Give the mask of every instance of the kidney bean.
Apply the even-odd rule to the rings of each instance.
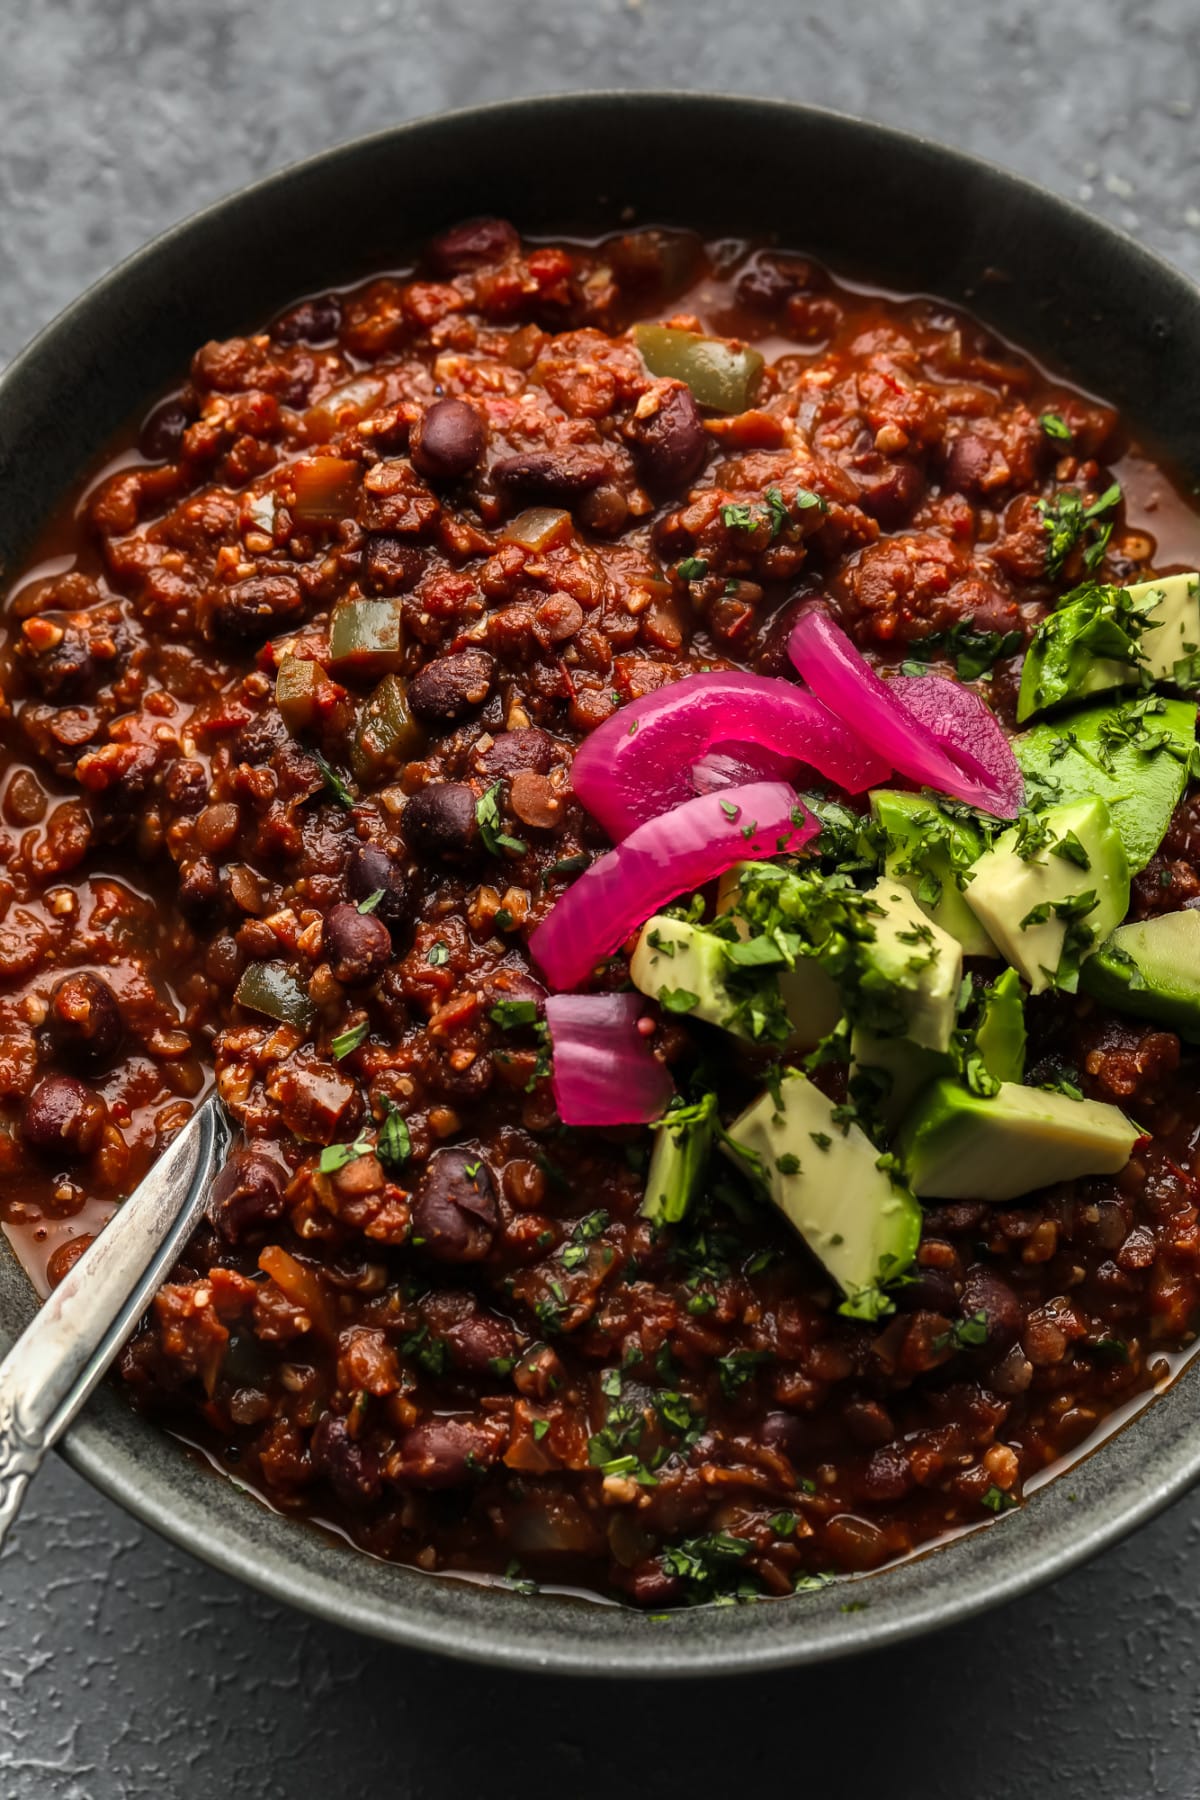
[[[456,1263],[477,1262],[489,1255],[498,1221],[496,1194],[491,1170],[478,1153],[447,1148],[432,1156],[417,1190],[413,1210],[413,1239],[435,1260]]]
[[[992,465],[992,448],[984,439],[965,431],[954,438],[949,447],[943,470],[942,486],[945,491],[958,492],[967,495],[980,494],[983,490],[983,483]]]
[[[362,902],[378,892],[382,895],[374,909],[374,916],[393,929],[405,927],[415,919],[419,905],[419,896],[415,883],[386,850],[376,844],[358,844],[353,851],[347,869],[347,888],[353,899]]]
[[[555,591],[540,603],[535,612],[535,630],[539,640],[545,644],[556,644],[564,642],[576,634],[584,623],[584,612],[578,601],[568,594]]]
[[[681,382],[662,386],[650,395],[656,402],[654,409],[643,414],[640,405],[629,425],[627,434],[632,446],[640,477],[647,487],[658,493],[674,493],[686,488],[701,470],[708,452],[709,442],[699,409],[689,388]]]
[[[373,913],[363,914],[352,904],[343,902],[334,906],[324,921],[323,948],[336,979],[346,985],[362,985],[375,979],[392,959],[391,935],[385,922]]]
[[[213,910],[220,892],[220,882],[217,869],[206,857],[198,857],[192,862],[180,866],[177,887],[177,902],[185,918],[192,924],[212,924]]]
[[[470,1419],[444,1417],[431,1419],[406,1432],[388,1466],[388,1477],[400,1485],[433,1490],[464,1485],[495,1460],[496,1448],[491,1435],[482,1424]]]
[[[503,459],[492,466],[492,477],[498,486],[543,500],[557,500],[567,505],[574,498],[598,486],[608,474],[608,462],[600,452],[583,447],[566,447],[558,450],[525,452]]]
[[[125,1033],[119,1008],[110,988],[101,978],[89,972],[81,971],[64,976],[50,992],[46,1024],[51,1044],[58,1055],[80,1067],[95,1068],[110,1062],[120,1048]]]
[[[178,460],[184,434],[191,421],[191,416],[182,401],[175,397],[170,397],[155,407],[144,420],[139,435],[139,451],[148,461],[169,463]]]
[[[553,762],[553,743],[545,732],[535,727],[524,727],[497,735],[487,749],[476,752],[476,765],[484,779],[490,783],[501,778],[511,778],[523,770],[543,775],[549,773]]]
[[[265,638],[297,618],[303,611],[303,598],[298,580],[288,575],[261,575],[249,577],[230,586],[216,586],[210,590],[210,613],[212,634],[225,639],[252,641]]]
[[[78,620],[63,614],[44,612],[25,622],[17,642],[18,653],[33,685],[43,699],[59,704],[84,700],[93,696],[99,684],[100,674],[86,631]]]
[[[1013,1289],[985,1266],[976,1264],[967,1269],[959,1308],[964,1319],[970,1319],[983,1312],[987,1319],[987,1345],[993,1351],[1001,1351],[1013,1342],[1021,1331],[1025,1317],[1024,1308]]]
[[[406,800],[400,821],[406,839],[414,851],[438,858],[460,860],[471,855],[477,848],[479,838],[474,790],[465,782],[431,783]]]
[[[221,1236],[231,1243],[240,1243],[255,1235],[261,1235],[266,1226],[283,1216],[285,1172],[277,1162],[259,1151],[236,1149],[214,1181],[209,1202],[209,1215]]]
[[[342,308],[338,295],[328,294],[304,301],[285,312],[271,327],[271,335],[276,343],[285,345],[300,342],[316,345],[329,343],[338,335],[342,319]]]
[[[902,459],[887,463],[876,473],[860,476],[862,485],[858,499],[861,507],[887,529],[893,529],[906,521],[916,508],[925,488],[924,474],[916,463]]]
[[[503,1365],[513,1357],[518,1342],[512,1324],[490,1313],[477,1310],[445,1329],[442,1335],[449,1348],[453,1368],[465,1373],[482,1375],[495,1373],[494,1364]]]
[[[470,649],[436,659],[426,664],[408,683],[407,692],[409,707],[415,716],[428,724],[443,726],[454,722],[478,708],[488,698],[495,676],[495,659],[483,649]]]
[[[764,313],[776,311],[793,295],[810,290],[817,275],[812,264],[800,259],[774,255],[768,252],[760,252],[746,271],[739,277],[736,287],[737,300],[743,305]]]
[[[902,1499],[916,1485],[909,1458],[901,1446],[893,1444],[875,1450],[856,1484],[858,1493],[863,1500],[884,1504]]]
[[[366,534],[362,567],[363,587],[371,595],[389,595],[406,591],[415,586],[425,566],[425,554],[397,533],[374,531]]]
[[[456,480],[466,476],[479,464],[486,445],[486,429],[478,410],[467,402],[456,398],[448,398],[436,402],[425,410],[410,436],[410,456],[417,469],[430,480]]]
[[[951,1273],[945,1270],[918,1267],[913,1272],[912,1279],[904,1283],[897,1295],[897,1304],[900,1311],[908,1312],[927,1311],[954,1314],[958,1307],[958,1293],[956,1284]]]
[[[313,1433],[310,1446],[314,1466],[330,1483],[339,1499],[349,1506],[360,1505],[377,1497],[381,1486],[381,1474],[378,1457],[371,1446],[351,1438],[346,1421],[335,1414],[326,1413],[319,1420]]]
[[[39,1153],[71,1162],[86,1157],[96,1146],[107,1115],[104,1100],[80,1080],[67,1075],[48,1075],[38,1082],[26,1098],[21,1115],[21,1130],[26,1142]]]
[[[794,1464],[803,1456],[810,1433],[804,1421],[797,1415],[784,1411],[773,1411],[764,1416],[758,1434],[760,1440],[766,1447],[778,1451]]]
[[[431,265],[441,275],[455,275],[500,263],[516,253],[521,244],[514,227],[507,221],[492,217],[481,217],[455,226],[435,237],[429,245],[428,254]]]

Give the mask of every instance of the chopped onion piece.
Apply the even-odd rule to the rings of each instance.
[[[571,989],[587,979],[596,964],[614,952],[636,928],[668,902],[716,877],[738,860],[767,858],[783,852],[799,850],[819,829],[818,822],[804,812],[791,788],[782,783],[753,783],[699,796],[638,827],[618,847],[595,862],[562,896],[530,938],[530,951],[557,989]]]
[[[996,726],[983,701],[967,688],[954,687],[959,699],[946,708],[936,731],[902,700],[897,683],[884,683],[824,609],[816,606],[800,615],[789,639],[789,653],[795,666],[820,698],[896,771],[916,783],[957,798],[996,817],[1011,818],[1019,808],[1024,787],[1012,751],[998,726],[993,736],[978,722],[981,711]],[[974,728],[966,729],[968,713],[976,719]]]
[[[647,1036],[638,1030],[638,1021],[646,1010],[646,1002],[639,993],[609,995],[557,995],[544,1002],[552,1052],[552,1087],[559,1116],[565,1125],[608,1126],[649,1122],[663,1115],[675,1089],[669,1071],[653,1055]]]
[[[776,758],[772,773],[806,764],[846,792],[857,793],[883,780],[892,766],[866,747],[857,734],[807,690],[784,680],[737,672],[713,671],[690,676],[642,697],[608,718],[584,743],[573,762],[572,783],[577,796],[617,843],[639,826],[687,800],[695,790],[691,771],[714,746],[753,757],[757,749]]]

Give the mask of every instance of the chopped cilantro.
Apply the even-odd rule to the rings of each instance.
[[[341,805],[349,809],[355,804],[354,797],[345,781],[332,767],[324,756],[317,750],[310,753],[317,766],[326,785]]]
[[[497,781],[476,803],[476,819],[484,846],[490,855],[498,855],[503,851],[510,851],[516,855],[524,855],[529,847],[525,842],[506,833],[502,828],[498,796],[504,783]]]
[[[331,1043],[331,1049],[335,1060],[340,1060],[351,1053],[363,1043],[369,1033],[369,1023],[366,1019],[334,1037]]]

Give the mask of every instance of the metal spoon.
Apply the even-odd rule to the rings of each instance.
[[[143,1180],[53,1292],[0,1364],[0,1544],[19,1510],[26,1488],[44,1457],[74,1418],[131,1334],[204,1211],[214,1175],[226,1162],[233,1134],[219,1100],[211,1094],[182,1129]]]

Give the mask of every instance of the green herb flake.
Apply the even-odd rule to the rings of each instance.
[[[535,1023],[538,1015],[537,1003],[531,1000],[507,1000],[503,999],[496,1002],[489,1011],[489,1019],[503,1030],[508,1031]]]
[[[998,1515],[1017,1507],[1018,1503],[1013,1496],[993,1484],[982,1496],[981,1503],[991,1513]]]
[[[372,914],[385,896],[385,890],[381,888],[376,890],[366,898],[358,904],[357,911],[362,915]]]
[[[529,847],[525,842],[508,834],[503,830],[498,797],[504,784],[498,780],[476,803],[476,820],[485,849],[490,855],[497,856],[506,851],[511,852],[515,855],[524,855]]]
[[[385,1101],[386,1116],[378,1135],[376,1152],[382,1162],[389,1167],[401,1167],[411,1156],[411,1137],[406,1121],[393,1102]]]
[[[364,1020],[334,1037],[331,1043],[332,1054],[335,1060],[340,1060],[356,1050],[365,1040],[369,1031],[369,1021]]]
[[[345,781],[332,767],[324,756],[318,751],[309,752],[317,766],[326,785],[341,805],[351,809],[355,804],[354,797]]]
[[[352,1143],[328,1145],[321,1152],[318,1165],[321,1173],[326,1174],[335,1173],[353,1161],[372,1152],[373,1147],[369,1140],[361,1136]]]

